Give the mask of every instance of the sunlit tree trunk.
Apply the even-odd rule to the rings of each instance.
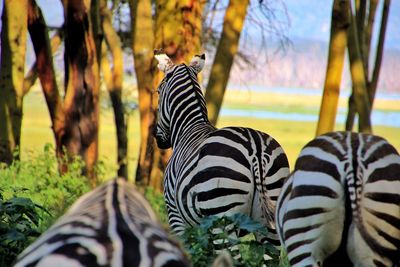
[[[65,54],[64,58],[65,62],[65,86],[66,90],[64,103],[65,119],[65,132],[61,140],[70,155],[80,155],[86,163],[86,167],[84,171],[88,176],[92,184],[95,185],[95,174],[94,169],[98,155],[98,151],[99,87],[99,76],[95,40],[94,42],[90,19],[90,3],[87,1],[72,1],[64,0],[65,28]]]
[[[140,127],[140,135],[139,158],[136,173],[136,184],[146,186],[150,184],[150,177],[153,161],[153,152],[158,150],[155,144],[154,138],[151,134],[155,121],[156,103],[153,85],[153,79],[154,69],[152,65],[153,60],[154,38],[154,29],[151,2],[150,0],[140,0],[138,1],[130,0],[132,39],[132,46],[139,97]]]
[[[202,26],[201,21],[202,13],[205,1],[183,0],[158,0],[156,7],[156,17],[155,48],[162,48],[171,59],[177,64],[184,62],[187,63],[195,54],[199,54],[201,51],[201,34]]]
[[[216,124],[223,99],[233,61],[238,49],[240,37],[244,23],[249,3],[249,0],[230,0],[225,14],[223,28],[215,57],[210,74],[205,96],[207,104],[208,113],[210,122],[214,125]]]
[[[349,1],[335,0],[333,4],[331,23],[331,34],[330,38],[328,60],[324,88],[316,134],[319,135],[333,130],[335,125],[336,115],[342,75],[344,62],[345,51],[347,44],[347,31],[350,21],[350,5]]]
[[[48,31],[41,11],[34,0],[29,0],[28,19],[28,28],[36,56],[36,61],[34,65],[36,68],[34,74],[39,77],[47,104],[52,124],[52,129],[54,134],[56,146],[56,153],[58,157],[62,156],[62,144],[61,139],[65,129],[65,123],[63,105],[56,81],[56,77],[53,65],[51,47],[48,35]],[[26,86],[25,90],[29,90]]]
[[[120,40],[112,25],[112,15],[107,6],[107,1],[101,0],[100,5],[100,12],[102,19],[102,27],[107,45],[103,44],[102,67],[102,71],[106,81],[106,85],[111,101],[113,109],[117,136],[117,152],[118,176],[127,179],[128,177],[128,161],[127,157],[128,151],[127,127],[125,121],[125,111],[122,100],[123,68],[123,55]],[[111,69],[107,59],[108,54],[107,50],[107,46],[112,55],[112,67]]]
[[[26,47],[27,25],[27,20],[28,0],[15,1],[9,0],[4,0],[3,5],[1,43],[0,88],[0,122],[2,125],[0,128],[0,162],[11,163],[14,149],[20,145],[23,99],[23,92],[24,70]]]
[[[204,5],[204,1],[168,0],[162,0],[157,2],[156,9],[154,48],[162,48],[176,64],[185,63],[187,64],[194,55],[201,52],[202,13]],[[167,162],[171,154],[171,150],[161,150],[156,149],[153,154],[152,167],[150,175],[150,184],[156,188],[161,188],[162,182],[162,176]],[[162,74],[158,73],[153,80],[153,87],[156,88],[159,84]],[[153,98],[152,105],[155,109],[157,105],[157,99]]]
[[[200,53],[201,21],[202,6],[205,4],[201,1],[168,1],[164,0],[156,2],[156,11],[155,26],[153,22],[151,7],[151,1],[135,1],[131,0],[130,3],[132,23],[132,35],[136,77],[138,81],[139,97],[139,105],[141,124],[141,138],[139,159],[136,176],[137,183],[141,185],[151,185],[160,191],[162,185],[161,177],[166,160],[170,152],[166,151],[161,151],[157,148],[154,138],[151,134],[155,124],[157,104],[158,100],[154,90],[158,84],[160,77],[159,75],[154,75],[153,54],[153,48],[163,48],[170,57],[177,63],[186,62],[195,54]]]

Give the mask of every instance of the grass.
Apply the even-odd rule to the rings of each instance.
[[[228,90],[224,99],[224,107],[237,108],[247,110],[267,110],[279,112],[286,112],[308,114],[318,114],[321,100],[321,96],[315,95],[287,94],[272,92],[254,92],[243,90]],[[218,127],[229,126],[246,126],[266,132],[275,138],[283,147],[288,156],[290,165],[293,168],[295,161],[303,146],[307,143],[315,136],[316,128],[316,122],[292,121],[269,119],[230,117],[221,117],[218,123]],[[372,127],[375,134],[386,138],[400,152],[400,128],[390,127],[377,125]],[[374,110],[400,112],[400,100],[376,99],[374,105]],[[347,111],[347,100],[344,96],[339,98],[339,108],[343,108]],[[337,124],[334,130],[344,130],[344,124]]]
[[[236,117],[220,117],[217,127],[230,126],[248,126],[266,132],[275,138],[281,144],[288,155],[290,166],[294,166],[295,160],[303,146],[315,136],[316,122],[308,122]],[[259,92],[227,90],[223,106],[251,110],[269,110],[278,112],[309,113],[318,114],[321,96],[313,95],[307,96],[296,94],[287,94],[271,92]],[[41,151],[46,143],[54,143],[46,102],[40,90],[34,90],[25,97],[24,104],[24,115],[22,125],[21,149],[22,158],[29,156],[29,151]],[[99,159],[104,162],[111,177],[116,175],[116,158],[117,148],[113,115],[112,110],[108,109],[101,109],[100,117],[99,148]],[[128,129],[129,147],[128,151],[129,177],[132,181],[135,172],[139,145],[139,115],[137,110],[130,116]],[[378,126],[374,126],[374,133],[385,138],[400,151],[400,128]],[[376,99],[374,108],[383,111],[395,111],[400,112],[400,100],[386,100]],[[347,99],[342,96],[339,100],[339,108],[345,108]],[[336,125],[337,130],[345,129],[343,125]]]

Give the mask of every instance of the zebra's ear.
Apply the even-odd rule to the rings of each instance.
[[[201,54],[203,55],[196,55],[194,56],[189,64],[189,67],[191,67],[198,73],[202,70],[205,64],[205,54]]]
[[[161,50],[154,50],[154,55],[158,62],[158,66],[157,64],[158,69],[166,74],[167,74],[172,71],[173,67],[175,66],[171,59]]]

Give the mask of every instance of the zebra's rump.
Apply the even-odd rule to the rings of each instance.
[[[345,265],[351,263],[358,266],[393,266],[400,259],[400,157],[396,150],[385,140],[379,137],[371,135],[345,132],[336,132],[323,135],[313,140],[305,146],[296,162],[295,169],[286,182],[278,200],[277,209],[277,222],[279,236],[287,251],[291,266],[322,266],[335,266],[341,262]]]
[[[169,238],[167,234],[157,222],[154,214],[146,200],[137,192],[134,186],[129,184],[122,179],[114,179],[81,197],[64,216],[60,218],[57,222],[22,253],[18,258],[15,266],[189,266],[182,252],[177,244]]]
[[[288,160],[282,148],[273,138],[266,134],[249,128],[233,127],[228,127],[212,131],[200,145],[192,160],[184,164],[192,166],[178,175],[176,187],[177,196],[176,200],[181,213],[188,224],[196,224],[201,217],[213,215],[230,215],[236,213],[243,213],[272,227],[276,202],[284,180],[289,173]]]

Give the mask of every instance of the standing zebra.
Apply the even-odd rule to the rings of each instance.
[[[153,267],[160,266],[168,267],[190,266],[179,246],[169,238],[157,222],[154,214],[149,204],[136,190],[134,186],[129,184],[124,179],[114,179],[81,197],[64,216],[59,219],[54,225],[23,252],[18,258],[15,267],[29,266],[44,267],[112,266],[116,267],[129,266]]]
[[[297,161],[293,172],[286,181],[278,200],[276,217],[279,236],[283,245],[287,251],[291,266],[395,266],[399,264],[400,254],[400,157],[396,149],[383,138],[367,134],[344,132],[333,132],[318,137],[307,144],[302,150]]]
[[[194,57],[188,66],[184,64],[174,65],[166,54],[156,54],[155,58],[159,61],[158,68],[166,74],[158,89],[159,96],[158,119],[154,134],[156,138],[158,146],[163,149],[172,147],[173,152],[165,171],[164,184],[164,194],[166,202],[170,227],[179,236],[188,225],[192,226],[200,223],[202,217],[212,215],[221,216],[236,213],[243,213],[248,215],[252,218],[265,224],[270,232],[266,239],[273,244],[279,245],[279,240],[276,233],[274,219],[276,201],[280,192],[284,180],[289,174],[288,160],[281,146],[270,136],[262,132],[248,128],[238,127],[229,127],[217,129],[209,123],[205,100],[196,76],[203,68],[205,59],[204,55]]]

